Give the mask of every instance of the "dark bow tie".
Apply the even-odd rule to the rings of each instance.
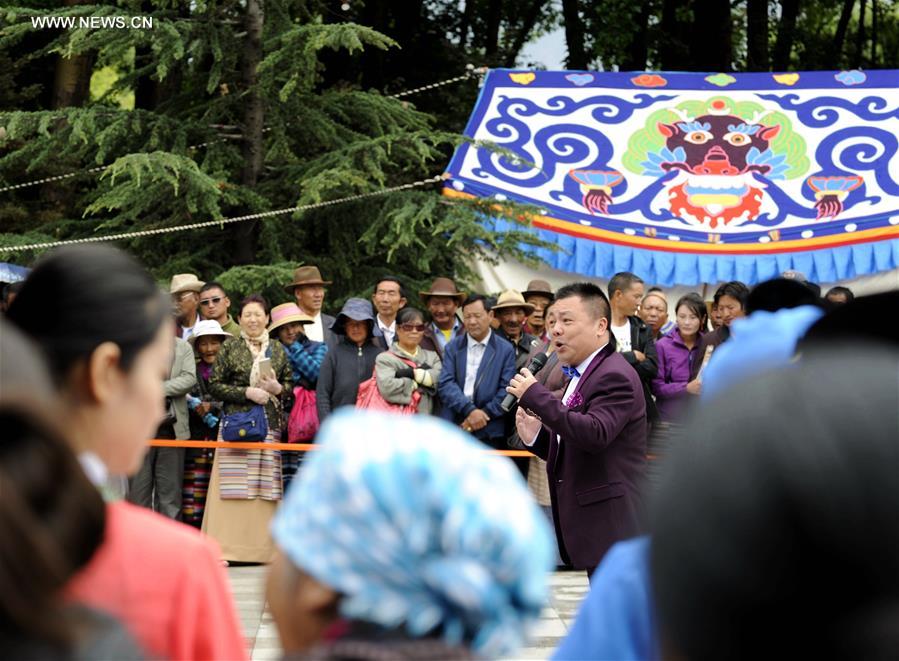
[[[570,378],[575,378],[581,376],[580,372],[574,367],[568,366],[563,365],[561,368],[563,373]]]

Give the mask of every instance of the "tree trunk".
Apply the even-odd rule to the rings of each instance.
[[[795,33],[796,20],[799,12],[799,0],[781,0],[782,17],[779,27],[773,55],[773,67],[775,71],[782,71],[788,69],[790,63],[790,59]]]
[[[871,0],[872,4],[871,41],[871,51],[869,64],[870,68],[877,68],[877,46],[879,25],[878,24],[878,0]]]
[[[844,0],[840,17],[834,39],[833,47],[831,51],[830,68],[834,69],[838,69],[843,49],[846,35],[853,10],[855,0]]]
[[[732,67],[732,28],[730,4],[729,0],[696,0],[694,4],[694,16],[692,36],[690,40],[690,53],[695,70],[704,71],[730,71]]]
[[[502,16],[502,0],[490,0],[486,20],[486,32],[484,40],[485,51],[485,55],[488,62],[494,61],[497,56],[499,48],[499,34]]]
[[[93,61],[93,56],[86,54],[60,57],[56,67],[54,83],[53,108],[57,109],[73,106],[82,106],[89,98],[90,83]]]
[[[94,53],[83,53],[67,57],[59,56],[55,69],[52,107],[56,109],[74,106],[82,106],[89,98],[91,77],[94,57]],[[64,5],[70,7],[89,3],[90,0],[65,0]]]
[[[642,71],[646,68],[648,53],[647,35],[651,10],[650,5],[650,0],[642,0],[639,13],[636,17],[634,29],[628,48],[621,63],[620,68],[625,71]]]
[[[866,0],[860,0],[859,9],[859,20],[856,38],[856,48],[854,62],[854,68],[862,68],[865,37],[865,26]]]
[[[660,69],[668,71],[681,71],[690,69],[691,65],[688,52],[683,37],[683,25],[678,19],[678,10],[684,6],[686,0],[662,0],[661,34],[659,40],[659,47]]]
[[[468,43],[468,36],[474,12],[474,8],[476,0],[466,0],[459,27],[459,42],[462,49],[466,48]]]
[[[156,110],[162,103],[178,94],[180,90],[184,71],[182,67],[171,68],[164,79],[158,81],[153,78],[153,72],[140,77],[137,81],[134,89],[135,97],[135,108],[150,110]],[[135,69],[142,68],[153,61],[153,54],[151,46],[140,46],[135,49]],[[155,9],[151,0],[144,0],[140,7],[142,15],[151,15]],[[178,17],[185,19],[190,19],[190,6],[185,1],[178,9]]]
[[[264,111],[263,103],[257,87],[257,69],[262,57],[262,38],[264,22],[264,13],[263,0],[247,0],[246,19],[245,23],[246,33],[243,56],[242,71],[243,86],[246,92],[244,99],[244,138],[242,148],[244,163],[241,175],[241,184],[249,188],[256,186],[262,163]],[[238,224],[235,257],[238,263],[250,263],[254,260],[259,226],[255,220]]]
[[[584,70],[588,68],[588,60],[585,47],[584,31],[583,24],[578,5],[578,0],[562,0],[563,17],[567,48],[566,68],[571,69],[577,69]]]
[[[541,10],[545,5],[548,0],[532,0],[526,12],[519,30],[517,32],[514,40],[505,57],[505,66],[509,68],[514,68],[518,55],[526,42],[540,15]]]
[[[767,71],[769,66],[768,49],[768,0],[747,0],[747,70],[752,71]]]

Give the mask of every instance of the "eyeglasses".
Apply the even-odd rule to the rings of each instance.
[[[172,299],[176,302],[180,302],[194,295],[196,293],[188,291],[189,292],[183,292],[172,295]]]
[[[406,332],[424,332],[426,328],[425,324],[414,324],[406,323],[399,325],[401,329]]]
[[[204,299],[199,301],[201,305],[206,306],[217,305],[221,301],[223,297],[212,297],[214,298]]]

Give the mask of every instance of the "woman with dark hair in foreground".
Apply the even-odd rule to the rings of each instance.
[[[0,470],[0,628],[0,648],[7,659],[62,659],[93,658],[142,659],[136,644],[117,621],[88,608],[65,603],[61,591],[70,578],[86,564],[103,541],[106,511],[99,492],[92,486],[56,426],[54,398],[47,374],[34,349],[19,332],[0,318]]]
[[[10,321],[38,344],[46,358],[61,400],[60,415],[71,443],[94,484],[102,484],[108,475],[133,475],[140,466],[149,440],[164,414],[163,382],[171,366],[172,340],[169,304],[147,272],[128,255],[109,246],[81,246],[60,249],[45,256],[31,273],[8,314]],[[120,619],[150,657],[178,659],[246,658],[246,651],[216,544],[189,527],[122,501],[106,505],[106,529],[102,544],[85,568],[67,586],[67,594],[75,601],[107,611]],[[48,312],[48,301],[52,301],[52,317]]]

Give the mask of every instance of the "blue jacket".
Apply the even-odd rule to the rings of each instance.
[[[607,553],[591,578],[590,592],[581,605],[574,624],[552,657],[553,661],[584,660],[582,659],[625,661],[635,660],[644,661],[660,658],[649,572],[649,538],[644,536],[617,543]]]
[[[506,388],[515,374],[515,350],[510,343],[492,332],[477,374],[473,402],[463,394],[466,372],[468,335],[461,335],[446,345],[443,360],[443,365],[438,384],[438,393],[442,406],[440,416],[458,426],[474,409],[481,408],[491,419],[485,428],[474,434],[480,440],[502,438],[505,434],[503,417],[507,414],[499,407],[506,394]]]

